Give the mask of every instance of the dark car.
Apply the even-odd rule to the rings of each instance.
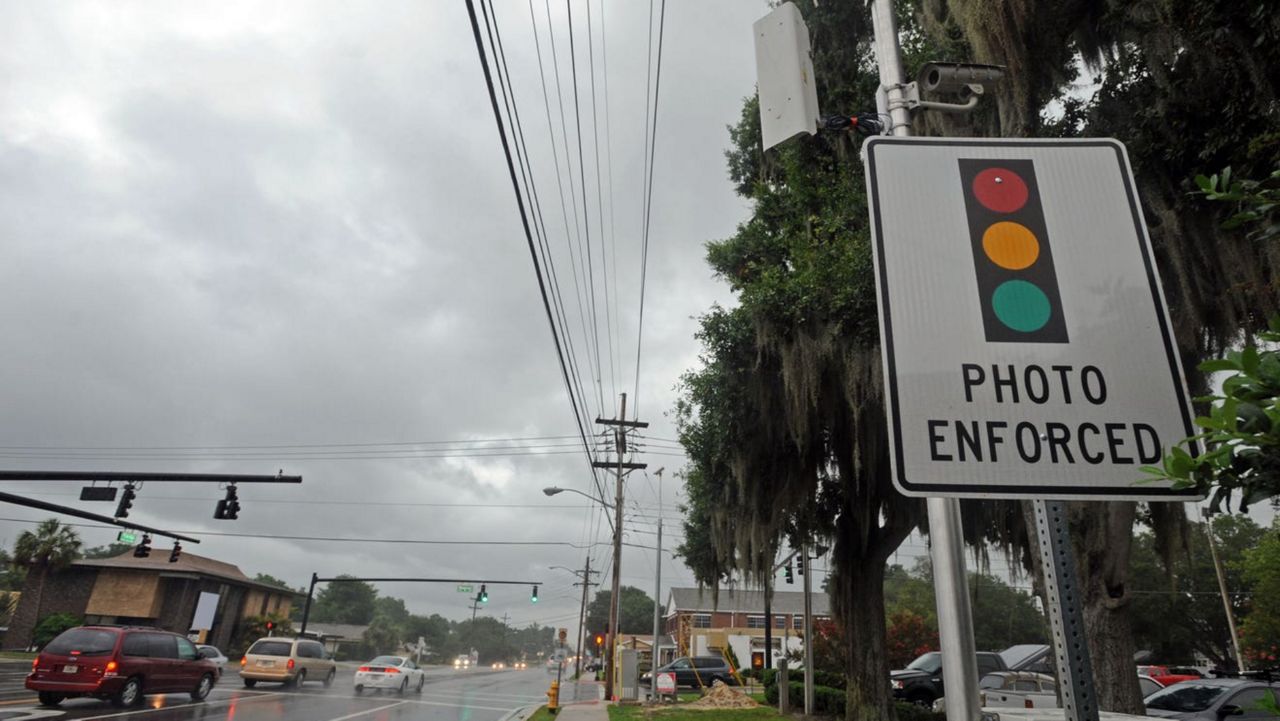
[[[193,643],[179,635],[152,628],[132,627],[84,626],[67,630],[47,644],[38,655],[25,682],[26,688],[37,692],[41,705],[56,706],[66,698],[91,697],[107,700],[120,708],[140,702],[145,694],[187,692],[195,702],[206,698],[219,676],[216,663],[201,656]]]
[[[1148,716],[1196,721],[1221,721],[1225,719],[1276,719],[1280,717],[1274,710],[1280,699],[1280,684],[1237,678],[1199,679],[1183,681],[1155,692],[1144,700]]]
[[[686,657],[678,658],[652,672],[641,674],[641,685],[650,686],[654,675],[662,673],[674,673],[677,687],[691,687],[710,686],[718,680],[728,685],[733,685],[737,683],[735,675],[726,661],[719,657],[710,656],[706,657]]]
[[[945,694],[942,672],[942,658],[940,652],[930,652],[922,655],[910,663],[906,669],[893,671],[890,675],[890,685],[895,699],[907,701],[927,708],[932,706],[933,702]],[[978,652],[977,657],[978,673],[979,679],[991,673],[1009,669],[999,653],[987,652]]]

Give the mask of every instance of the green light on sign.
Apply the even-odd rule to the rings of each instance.
[[[122,531],[118,534],[117,541],[123,543],[133,543],[138,539],[135,533],[127,531]]]
[[[471,593],[474,588],[470,585],[457,585],[457,592],[462,593]]]

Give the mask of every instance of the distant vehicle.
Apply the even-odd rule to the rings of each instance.
[[[505,668],[505,664],[502,662],[496,662],[491,665],[491,668],[499,670]]]
[[[979,702],[982,707],[1005,708],[1058,708],[1056,680],[1047,674],[1032,672],[1003,671],[986,675],[980,680]]]
[[[1166,686],[1150,676],[1143,674],[1139,674],[1138,679],[1141,692],[1144,699]]]
[[[519,661],[513,664],[513,668],[522,670],[527,668],[527,663],[523,661]]]
[[[304,638],[267,637],[258,640],[247,650],[241,661],[240,675],[246,688],[253,688],[259,681],[278,682],[288,686],[301,687],[308,680],[314,679],[321,680],[326,688],[330,687],[336,675],[336,663],[325,651],[320,642]]]
[[[225,665],[229,659],[217,648],[211,645],[203,644],[197,644],[196,647],[201,656],[212,661],[217,665],[220,677],[225,668]]]
[[[1159,665],[1143,665],[1137,667],[1138,674],[1148,676],[1165,686],[1169,686],[1184,681],[1201,679],[1203,677],[1198,671],[1193,674],[1185,673],[1176,673],[1167,666]]]
[[[942,660],[940,652],[930,652],[922,655],[911,662],[905,669],[892,671],[890,675],[890,686],[895,699],[906,701],[927,708],[931,708],[935,700],[943,696],[945,691],[942,675]],[[999,654],[992,652],[979,652],[977,656],[978,674],[979,678],[983,678],[989,674],[1009,669]]]
[[[640,678],[641,685],[652,686],[654,674],[674,673],[677,687],[695,687],[704,686],[709,687],[717,680],[727,685],[736,685],[737,681],[732,670],[723,658],[716,656],[690,657],[676,658],[671,662],[652,671],[642,674]]]
[[[365,689],[388,689],[403,694],[411,687],[417,693],[421,693],[425,682],[425,674],[410,658],[385,655],[376,657],[367,663],[358,667],[354,677],[354,692],[361,695]]]
[[[199,654],[195,646],[185,637],[152,628],[83,626],[67,630],[48,643],[36,658],[25,680],[25,688],[36,691],[41,705],[50,707],[59,705],[64,699],[87,696],[107,700],[118,708],[139,704],[145,694],[186,692],[195,701],[205,700],[219,676],[216,665]]]
[[[1222,721],[1227,718],[1247,720],[1254,719],[1275,719],[1276,715],[1266,707],[1268,699],[1272,706],[1280,701],[1280,684],[1237,678],[1201,679],[1183,681],[1156,692],[1144,700],[1148,716],[1196,721]]]
[[[463,669],[472,667],[473,664],[471,656],[467,654],[463,654],[456,657],[453,662],[454,669]]]
[[[981,710],[983,721],[1062,721],[1063,713],[1061,709],[1037,709],[994,708]],[[1099,711],[1100,721],[1148,721],[1148,717],[1107,711]]]

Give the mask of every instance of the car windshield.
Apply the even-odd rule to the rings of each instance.
[[[1159,690],[1145,700],[1146,708],[1179,712],[1197,712],[1205,710],[1229,689],[1225,686],[1184,682]]]
[[[66,631],[47,644],[43,650],[48,653],[62,655],[97,656],[108,655],[114,650],[117,634],[111,631],[105,630],[77,628]]]
[[[908,669],[916,670],[931,674],[936,673],[941,669],[941,656],[939,652],[931,652],[918,657],[907,666]]]
[[[256,642],[247,653],[252,655],[281,656],[286,657],[292,655],[292,643],[285,641],[270,641],[265,640]]]
[[[205,658],[217,658],[220,654],[217,648],[206,646],[200,646],[199,651],[200,655]]]
[[[1004,679],[1002,676],[994,675],[987,675],[980,680],[980,688],[987,689],[1001,689],[1004,685]]]
[[[403,662],[403,658],[394,656],[378,656],[373,659],[369,665],[394,666],[400,666]]]

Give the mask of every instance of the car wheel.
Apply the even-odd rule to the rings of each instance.
[[[425,676],[420,675],[418,683],[416,687],[416,693],[421,694],[423,690],[425,683]]]
[[[214,685],[214,680],[212,674],[204,674],[200,679],[196,687],[190,694],[192,700],[197,702],[202,701],[208,696]]]
[[[364,691],[363,685],[355,685],[354,691],[356,695],[362,695]]]
[[[330,688],[331,687],[336,675],[336,669],[331,669],[325,678],[322,685],[326,688]]]
[[[38,693],[38,697],[40,705],[48,707],[55,707],[59,705],[64,698],[62,695],[51,692],[43,691]]]
[[[245,687],[251,689],[255,687],[257,682],[255,679],[243,679],[243,683]]]
[[[933,699],[926,695],[922,694],[910,697],[910,702],[916,706],[931,710]]]
[[[397,693],[402,695],[406,692],[408,685],[408,680],[406,677],[402,682],[398,689]]]
[[[302,688],[306,680],[306,669],[301,669],[293,680],[291,685],[298,689]]]
[[[134,705],[140,702],[142,698],[142,685],[139,677],[130,677],[125,683],[118,692],[111,697],[111,701],[112,705],[122,708]]]

